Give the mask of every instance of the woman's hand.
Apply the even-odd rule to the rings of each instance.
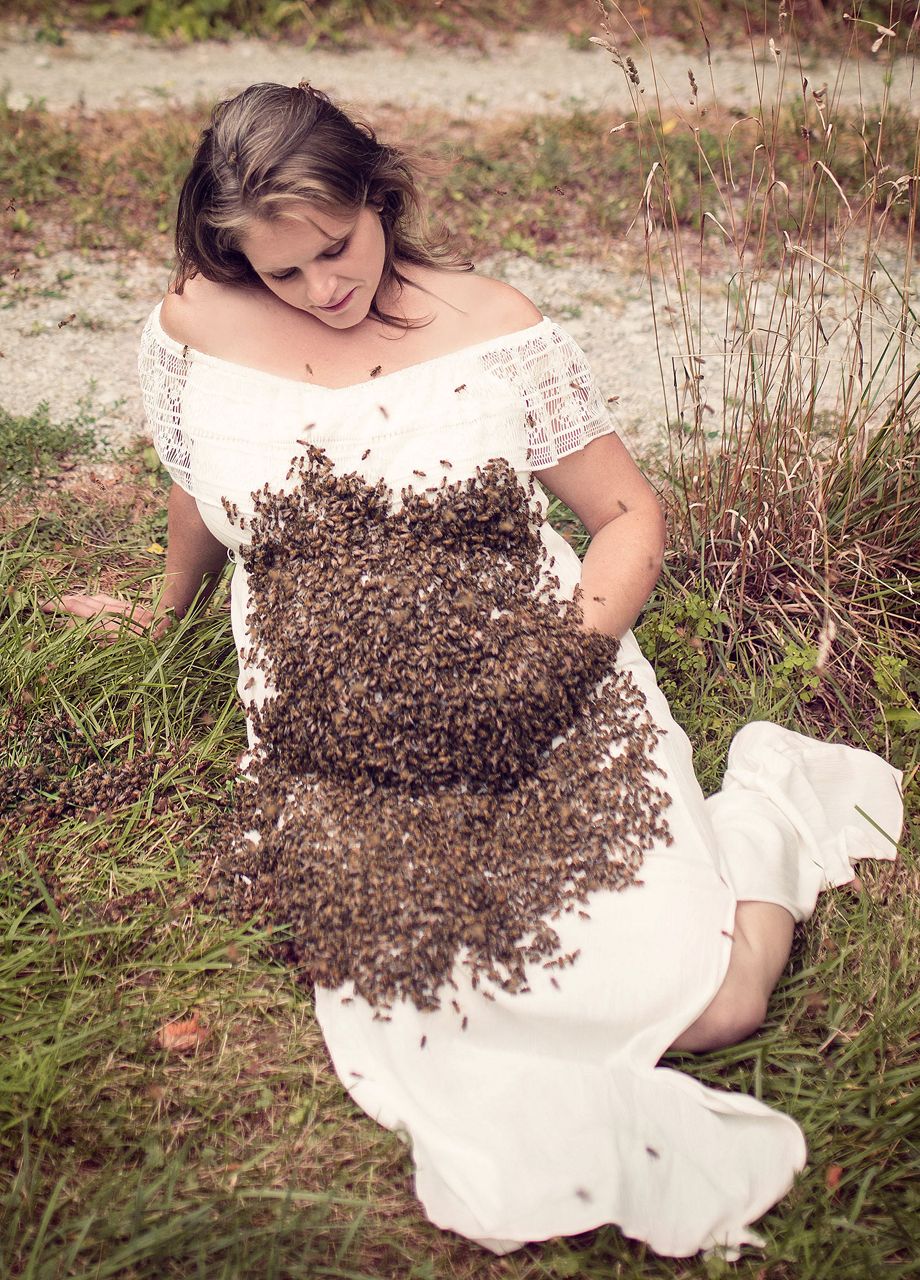
[[[102,641],[113,642],[126,632],[158,639],[176,618],[182,618],[193,605],[204,603],[214,589],[227,562],[226,548],[214,537],[203,523],[194,498],[174,484],[168,502],[168,540],[163,589],[153,608],[136,601],[127,601],[104,594],[63,593],[42,604],[42,612],[63,614],[68,625],[75,625],[77,619],[93,619],[92,633]]]
[[[116,640],[126,631],[138,635],[148,634],[151,639],[158,639],[174,620],[171,612],[164,610],[157,611],[138,602],[124,601],[102,593],[91,595],[76,593],[65,593],[47,601],[41,606],[42,612],[64,614],[66,625],[75,626],[77,619],[94,619],[93,634],[102,641],[110,643]]]

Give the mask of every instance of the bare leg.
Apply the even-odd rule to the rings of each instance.
[[[702,1052],[739,1042],[754,1032],[764,1021],[770,996],[787,963],[791,948],[794,925],[793,916],[785,908],[772,903],[745,900],[737,904],[730,962],[723,984],[710,1004],[697,1020],[674,1041],[673,1048],[693,1052]]]

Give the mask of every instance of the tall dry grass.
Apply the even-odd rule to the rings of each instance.
[[[834,703],[879,710],[893,722],[918,727],[917,610],[920,503],[920,348],[914,292],[920,162],[920,120],[913,121],[911,170],[893,173],[881,160],[889,127],[904,127],[904,117],[890,110],[887,82],[880,103],[858,100],[865,171],[861,183],[834,171],[839,119],[855,107],[843,92],[845,66],[858,55],[863,25],[872,38],[866,56],[891,61],[903,54],[911,32],[852,22],[853,37],[835,85],[810,85],[790,5],[783,5],[751,61],[757,99],[748,119],[759,132],[759,146],[734,149],[730,128],[716,157],[700,141],[707,112],[720,113],[719,90],[709,46],[695,69],[689,56],[683,109],[676,127],[695,138],[700,190],[699,233],[690,235],[677,214],[660,120],[672,109],[655,67],[653,39],[633,26],[632,32],[652,61],[649,83],[617,45],[606,13],[598,39],[630,86],[634,115],[616,127],[637,134],[645,159],[640,224],[664,395],[670,418],[668,473],[673,536],[670,565],[683,582],[697,581],[719,619],[723,641],[715,660],[739,663],[762,677],[791,660],[806,674],[809,693],[833,719]],[[803,151],[797,184],[781,178],[777,161],[790,129],[797,129]],[[713,280],[724,284],[724,310],[718,331],[708,321]],[[629,19],[613,5],[619,26]]]

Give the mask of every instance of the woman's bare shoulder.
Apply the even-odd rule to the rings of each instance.
[[[451,273],[450,282],[442,295],[449,304],[465,314],[466,323],[470,326],[470,339],[475,341],[526,328],[538,323],[542,318],[541,312],[527,297],[514,287],[500,280],[471,271]]]
[[[186,282],[180,294],[170,289],[163,301],[160,314],[161,327],[173,340],[190,346],[199,351],[221,354],[228,344],[232,345],[242,323],[253,318],[261,303],[260,290],[243,286],[219,284],[197,275]]]

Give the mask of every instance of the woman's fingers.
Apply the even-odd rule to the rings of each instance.
[[[132,606],[124,601],[104,594],[89,595],[78,593],[63,593],[44,602],[41,607],[45,613],[61,612],[81,617],[91,617],[104,612],[126,613]]]
[[[43,612],[64,614],[67,625],[75,625],[75,619],[96,619],[93,630],[102,638],[115,638],[126,628],[139,635],[149,631],[154,620],[154,612],[144,605],[124,601],[102,593],[91,595],[76,593],[63,593],[44,602],[41,607]]]

